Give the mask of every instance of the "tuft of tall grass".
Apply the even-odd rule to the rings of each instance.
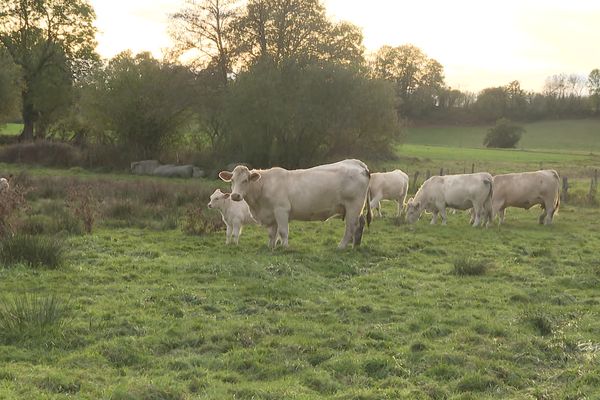
[[[477,259],[469,257],[460,257],[454,261],[454,266],[453,273],[460,276],[474,276],[481,275],[485,274],[488,269],[492,266],[492,262],[487,260]]]
[[[3,239],[0,243],[0,262],[6,266],[10,266],[21,263],[33,268],[45,268],[54,269],[58,268],[64,263],[65,257],[64,246],[62,242],[56,239],[43,236],[21,235],[15,235]]]
[[[49,331],[55,327],[63,327],[70,310],[70,304],[62,299],[53,295],[48,295],[44,296],[38,295],[21,294],[10,297],[0,298],[0,338],[5,342],[10,343],[25,338],[38,337]]]
[[[199,207],[195,205],[191,205],[186,211],[183,221],[182,230],[183,228],[184,233],[191,235],[202,235],[218,231],[223,229],[225,225],[219,212],[207,209],[203,206]]]

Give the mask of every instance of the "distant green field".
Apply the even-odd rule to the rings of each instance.
[[[584,119],[582,120],[570,120],[546,121],[523,124],[526,131],[517,147],[524,149],[540,149],[594,152],[600,152],[600,119]],[[407,143],[411,144],[474,148],[483,147],[483,139],[490,126],[431,126],[429,127],[416,127],[407,129]]]
[[[23,126],[22,124],[8,123],[9,124],[1,125],[0,123],[0,134],[5,135],[16,135],[20,134]]]

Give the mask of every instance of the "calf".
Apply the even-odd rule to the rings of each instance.
[[[369,187],[369,191],[371,199],[370,204],[371,209],[376,209],[381,217],[382,217],[380,200],[394,200],[398,203],[397,212],[397,216],[399,216],[404,205],[408,189],[409,178],[407,174],[400,170],[393,170],[395,171],[380,173],[372,173]]]
[[[438,212],[442,218],[442,224],[446,225],[446,208],[449,207],[460,210],[466,210],[473,207],[473,226],[477,226],[481,223],[486,225],[491,215],[491,205],[493,192],[493,177],[487,173],[434,176],[425,181],[414,197],[408,200],[406,218],[410,224],[417,222],[424,210],[434,213],[430,224],[436,224]]]
[[[242,231],[243,224],[254,223],[256,222],[250,212],[248,205],[245,201],[233,201],[231,198],[230,193],[224,193],[218,188],[210,197],[210,201],[208,204],[208,208],[213,208],[218,209],[222,216],[222,219],[226,226],[226,244],[230,244],[232,236],[235,244],[239,244],[239,237]]]

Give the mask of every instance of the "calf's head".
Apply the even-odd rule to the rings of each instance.
[[[214,208],[221,209],[223,206],[225,201],[230,197],[230,193],[223,193],[220,189],[216,189],[210,197],[210,201],[207,206],[209,207],[207,208]]]
[[[261,176],[258,172],[252,172],[245,166],[237,165],[232,172],[226,171],[220,171],[219,176],[224,182],[231,182],[231,199],[235,201],[239,201],[243,200],[251,184],[259,180]]]
[[[412,198],[410,198],[407,203],[406,208],[406,221],[410,224],[417,222],[421,215],[421,212],[420,203]]]

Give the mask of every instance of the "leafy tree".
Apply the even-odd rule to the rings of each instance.
[[[486,147],[501,148],[515,148],[525,130],[522,126],[516,125],[506,118],[502,118],[497,121],[495,126],[489,129],[483,143]]]
[[[190,119],[189,111],[194,97],[193,86],[193,75],[184,67],[157,61],[148,53],[141,53],[134,57],[130,52],[123,52],[112,59],[97,75],[91,87],[87,88],[83,98],[83,108],[82,112],[87,120],[91,121],[98,128],[96,140],[113,142],[128,149],[131,156],[142,157],[158,156],[161,150],[169,147],[180,137],[179,133]]]
[[[252,65],[262,60],[267,59],[276,64],[281,64],[291,59],[307,61],[325,60],[346,64],[363,62],[364,49],[362,43],[362,34],[359,28],[349,23],[333,23],[327,19],[324,5],[318,0],[249,0],[245,9],[235,23],[237,50],[243,64]]]
[[[22,114],[24,127],[21,138],[29,140],[35,137],[34,126],[40,119],[43,109],[39,97],[42,93],[48,97],[55,93],[54,89],[67,78],[74,80],[77,75],[89,65],[89,61],[96,57],[94,52],[95,44],[94,36],[96,30],[93,24],[95,16],[93,9],[87,0],[19,0],[19,1],[0,1],[0,41],[21,70],[23,84],[21,92]],[[59,100],[62,93],[58,93],[52,100]],[[54,80],[48,83],[48,79]]]
[[[7,120],[16,115],[19,104],[19,84],[18,71],[16,66],[12,61],[9,55],[0,47],[0,125]]]
[[[590,72],[588,77],[587,84],[589,90],[591,105],[592,103],[592,108],[594,113],[598,113],[600,110],[600,69],[595,69]]]
[[[396,93],[400,100],[401,114],[410,117],[424,117],[436,107],[439,97],[444,89],[444,83],[443,66],[437,61],[428,57],[418,48],[412,45],[403,45],[398,47],[384,46],[376,53],[372,66],[375,76],[393,82],[396,87]]]
[[[476,112],[479,118],[483,121],[494,121],[506,116],[507,111],[508,95],[505,87],[495,87],[493,88],[487,88],[481,91],[478,96],[474,106]]]
[[[288,167],[308,166],[318,162],[342,156],[388,156],[393,142],[399,132],[393,89],[386,81],[369,79],[358,69],[325,62],[306,64],[291,61],[278,65],[270,61],[263,61],[241,74],[231,86],[228,98],[227,118],[229,122],[230,140],[227,153],[231,160],[243,160],[257,166],[281,165]]]

